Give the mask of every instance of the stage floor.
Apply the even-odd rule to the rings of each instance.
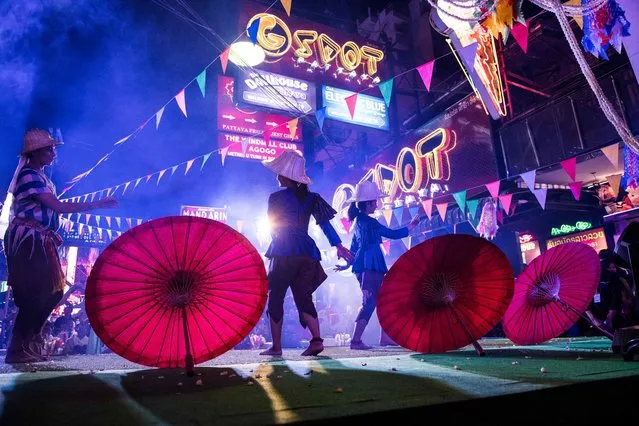
[[[255,351],[232,351],[195,369],[198,375],[190,379],[179,370],[152,370],[127,362],[114,355],[58,357],[52,362],[13,367],[4,365],[0,380],[2,392],[2,410],[0,424],[48,424],[56,419],[68,425],[85,424],[97,425],[176,424],[184,425],[235,424],[263,424],[314,421],[334,423],[377,420],[416,424],[440,414],[447,416],[446,424],[456,424],[471,420],[496,424],[510,424],[541,420],[589,422],[623,412],[615,406],[604,408],[609,403],[620,403],[626,396],[634,402],[639,379],[639,362],[626,362],[609,351],[610,340],[591,339],[557,339],[545,345],[517,348],[506,340],[490,339],[482,341],[488,356],[480,358],[470,348],[445,354],[423,355],[396,348],[371,351],[352,351],[343,347],[328,348],[321,356],[310,360],[299,357],[300,350],[286,350],[283,358],[265,359]]]

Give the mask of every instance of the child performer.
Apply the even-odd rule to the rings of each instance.
[[[356,320],[354,332],[350,345],[351,349],[364,350],[372,349],[371,347],[363,343],[361,337],[376,307],[376,302],[384,276],[388,270],[385,261],[380,245],[383,237],[390,239],[399,239],[407,237],[409,233],[420,221],[420,217],[416,216],[407,226],[396,230],[392,230],[382,225],[369,215],[375,212],[378,199],[386,197],[377,187],[375,183],[367,181],[357,184],[353,201],[348,211],[348,217],[351,222],[356,221],[354,234],[351,245],[351,252],[355,254],[354,262],[336,266],[337,271],[345,270],[352,266],[352,271],[359,281],[363,296],[362,305]],[[383,345],[391,340],[383,332],[379,343]]]

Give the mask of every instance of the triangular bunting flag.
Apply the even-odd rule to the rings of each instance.
[[[93,202],[94,201],[97,194],[97,192],[93,192],[91,195],[91,202]]]
[[[131,181],[124,183],[124,188],[122,194],[123,196],[126,192],[126,191],[130,185],[131,183]]]
[[[87,202],[87,201],[89,194],[85,194],[87,195],[84,195],[83,200],[83,202]]]
[[[126,222],[130,229],[132,226],[132,222],[131,218],[126,218]]]
[[[129,134],[129,135],[121,139],[114,144],[114,146],[117,146],[122,144],[126,142],[131,136],[131,134]],[[87,174],[89,173],[87,172],[86,172]]]
[[[430,61],[425,63],[416,68],[422,80],[424,85],[428,91],[430,91],[435,60]]]
[[[259,19],[254,20],[251,24],[247,29],[247,32],[251,41],[252,41],[254,45],[257,44],[257,36],[260,24],[261,18],[257,18]]]
[[[344,99],[347,105],[351,118],[354,119],[354,117],[357,101],[357,93],[354,94],[349,96],[345,98]]]
[[[223,167],[224,165],[226,156],[228,152],[229,148],[228,146],[223,148],[220,151],[221,161]]]
[[[564,5],[568,6],[572,6],[581,7],[582,5],[582,0],[568,0]],[[579,27],[579,28],[583,30],[583,16],[574,16],[573,18]]]
[[[135,183],[134,188],[134,189],[137,188],[137,187],[142,179],[143,178],[138,178]]]
[[[402,238],[402,241],[407,249],[409,249],[411,248],[412,238],[413,237],[409,236],[405,238]]]
[[[419,212],[419,206],[416,206],[408,208],[411,219],[415,218],[415,217]]]
[[[86,223],[89,224],[90,219],[92,215],[90,214],[85,214]]]
[[[298,124],[298,118],[296,118],[294,119],[289,121],[287,125],[289,129],[289,134],[291,139],[293,139],[295,136]]]
[[[286,12],[288,16],[290,16],[292,0],[280,0],[280,1]]]
[[[111,240],[112,238],[112,230],[108,229],[106,231],[109,239]]]
[[[107,223],[107,225],[110,229],[111,225],[111,217],[109,216],[105,216],[105,219]]]
[[[479,200],[468,200],[466,204],[467,204],[468,210],[472,218],[475,219],[476,217],[477,208],[479,203]]]
[[[224,75],[226,72],[227,67],[228,63],[228,58],[230,51],[230,47],[229,45],[220,55],[220,62],[222,69]]]
[[[119,217],[115,217],[116,225],[117,223],[118,228],[121,228],[121,218]]]
[[[159,185],[161,179],[164,175],[168,169],[163,169],[165,170],[160,171],[157,179],[156,185]]]
[[[448,203],[436,203],[435,205],[442,221],[445,221],[446,217],[447,210],[448,206]]]
[[[569,187],[572,193],[572,194],[576,201],[580,201],[581,190],[582,190],[583,183],[582,181],[578,181],[570,184]]]
[[[242,154],[246,154],[246,150],[249,142],[248,138],[245,137],[241,139],[242,153]]]
[[[196,78],[198,85],[203,97],[205,97],[206,76],[206,69],[204,69]]]
[[[475,42],[463,48],[458,51],[460,55],[462,62],[466,67],[468,69],[473,69],[474,67],[478,44],[479,43]]]
[[[138,226],[142,224],[143,220],[141,219],[136,219],[136,222]]]
[[[576,157],[574,157],[560,162],[561,167],[562,167],[571,179],[574,182],[576,178]]]
[[[391,226],[390,225],[392,218],[392,214],[393,214],[392,210],[388,209],[383,209],[382,212],[384,218],[387,226]]]
[[[87,226],[88,234],[91,235],[92,233],[92,226],[88,225]]]
[[[532,170],[521,174],[520,176],[525,183],[529,190],[531,190],[531,191],[535,189],[536,171],[537,170]]]
[[[489,192],[493,199],[497,200],[499,193],[500,189],[501,181],[496,181],[491,183],[485,184],[485,186]]]
[[[453,196],[463,214],[465,212],[467,191],[465,190],[453,194]]]
[[[173,176],[175,172],[179,166],[180,165],[176,165],[172,167],[171,170],[171,176]]]
[[[612,189],[613,193],[617,196],[619,192],[620,183],[621,181],[622,175],[618,174],[617,175],[613,175],[609,176],[606,177]]]
[[[326,106],[322,108],[318,109],[315,114],[316,115],[316,119],[318,123],[319,129],[322,130],[323,128],[324,121],[326,116]]]
[[[188,161],[187,160],[185,174],[186,175],[192,166],[195,159],[193,159]]]
[[[203,156],[203,161],[200,170],[202,171],[203,168],[206,163],[210,157],[211,155],[211,153],[209,153]]]
[[[427,199],[422,201],[422,204],[424,208],[426,214],[429,220],[433,219],[432,218],[432,214],[433,202],[432,197],[431,199]]]
[[[99,215],[95,215],[96,225],[99,226],[100,224],[100,220],[101,216]]]
[[[150,174],[146,176],[145,184],[146,182],[147,184],[150,180],[153,174]]]
[[[540,189],[536,189],[532,190],[532,191],[539,203],[542,209],[545,209],[547,194],[547,188],[542,188]]]
[[[510,213],[513,194],[504,194],[506,195],[501,195],[500,194],[499,199],[502,205],[503,209],[506,213],[508,216]]]
[[[393,83],[394,79],[392,78],[390,79],[380,83],[379,86],[378,86],[382,95],[384,100],[387,107],[389,106],[392,95],[393,87]]]
[[[404,207],[400,207],[398,208],[394,208],[392,211],[399,225],[401,225],[403,221]]]
[[[78,226],[78,234],[81,235],[85,225],[81,223],[79,223]]]
[[[156,131],[159,127],[159,125],[163,115],[165,107],[163,106],[161,109],[156,112]]]
[[[390,248],[391,244],[390,240],[386,240],[382,242],[382,246],[386,255],[386,256],[390,255]]]
[[[99,238],[100,239],[102,239],[103,233],[103,229],[98,227],[97,230]]]
[[[350,232],[351,224],[350,220],[349,219],[344,217],[345,218],[341,218],[340,221],[342,225],[348,234]]]
[[[612,165],[616,167],[618,166],[619,158],[619,145],[617,144],[613,144],[615,145],[608,146],[601,149],[601,151],[607,158],[611,163]]]
[[[187,118],[187,113],[185,101],[185,92],[183,88],[175,97],[175,99],[180,109]]]
[[[528,44],[529,30],[527,26],[518,23],[512,27],[511,32],[515,40],[525,54],[527,54]],[[505,44],[505,39],[504,42]]]

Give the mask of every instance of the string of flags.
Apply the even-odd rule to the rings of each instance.
[[[75,222],[66,218],[61,218],[60,220],[62,229],[63,229],[67,232],[72,232],[74,229],[81,236],[86,234],[91,235],[97,233],[99,240],[106,240],[111,241],[116,238],[122,235],[122,231],[90,225],[82,223]]]
[[[125,229],[124,226],[128,229],[141,225],[145,220],[140,218],[120,217],[82,213],[70,213],[65,216],[67,217],[62,216],[61,219],[75,223],[91,226],[100,227],[101,223],[105,223],[107,227],[112,228],[115,224],[118,229]],[[91,220],[92,218],[95,225],[91,225]],[[84,223],[79,221],[84,220]]]

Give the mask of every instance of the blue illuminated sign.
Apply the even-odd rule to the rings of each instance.
[[[326,109],[326,117],[332,119],[348,123],[370,127],[385,130],[389,130],[389,120],[387,108],[383,99],[361,94],[357,95],[357,102],[353,119],[351,116],[347,105],[344,99],[354,94],[354,92],[326,86],[322,86],[322,95],[323,105]]]

